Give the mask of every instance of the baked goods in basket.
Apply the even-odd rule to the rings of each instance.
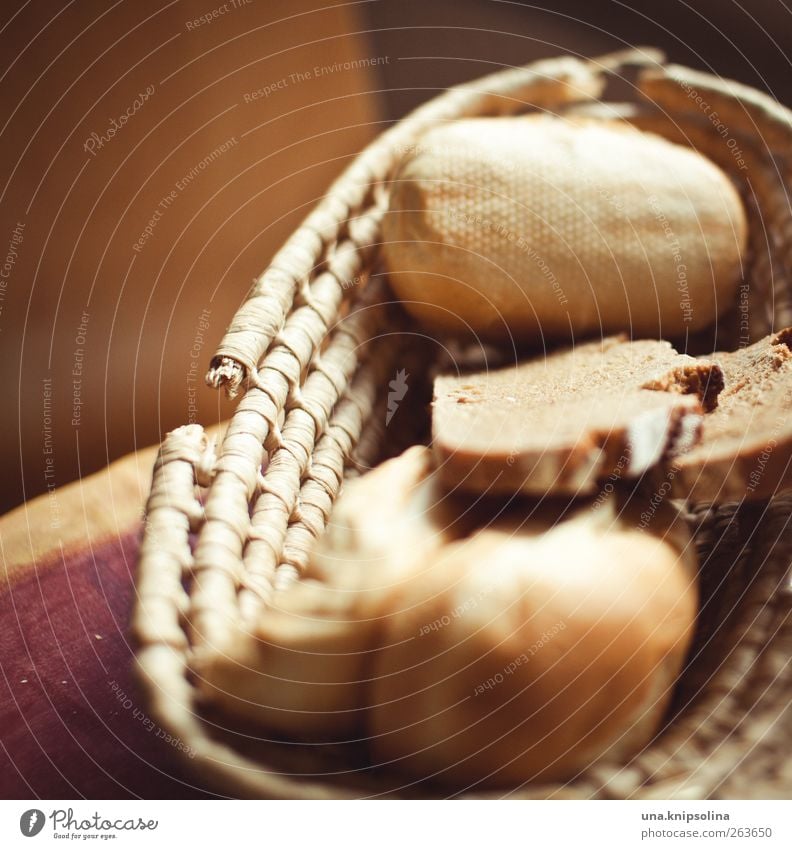
[[[468,491],[507,494],[522,492],[538,495],[549,493],[588,494],[596,491],[601,480],[610,475],[623,479],[637,478],[664,459],[688,450],[698,439],[705,411],[714,408],[724,380],[718,365],[677,353],[668,342],[646,340],[631,342],[623,337],[608,337],[500,369],[438,378],[435,383],[433,409],[433,445],[442,480],[450,487]]]
[[[394,290],[409,311],[431,330],[473,333],[490,340],[513,340],[519,345],[628,330],[636,337],[662,338],[691,332],[708,325],[733,302],[746,243],[746,218],[739,196],[722,170],[699,153],[616,122],[543,116],[462,120],[430,130],[408,153],[393,178],[390,208],[383,221],[383,250]]]
[[[695,558],[687,533],[670,508],[661,508],[648,530],[639,529],[639,503],[623,504],[613,497],[566,510],[551,505],[515,507],[476,530],[472,517],[482,522],[482,507],[449,495],[431,472],[431,451],[416,446],[351,484],[339,500],[327,534],[317,543],[305,581],[281,595],[253,629],[239,627],[195,662],[204,695],[230,712],[297,739],[331,740],[366,737],[375,762],[388,762],[416,777],[499,785],[539,777],[567,776],[609,752],[627,756],[646,744],[658,727],[689,644],[696,607]]]
[[[786,328],[744,349],[697,358],[677,354],[667,341],[628,341],[617,337],[586,343],[506,368],[436,379],[433,409],[433,445],[441,478],[448,488],[480,493],[585,494],[596,492],[604,479],[628,481],[648,473],[668,479],[663,492],[692,501],[715,503],[766,498],[792,484],[792,330]]]
[[[785,415],[792,378],[788,330],[741,351],[700,360],[677,354],[668,343],[611,338],[491,373],[437,378],[434,407],[434,451],[418,445],[348,485],[311,555],[305,579],[277,597],[260,621],[233,629],[226,642],[195,657],[204,695],[227,711],[297,740],[367,739],[372,759],[415,777],[464,784],[509,785],[535,779],[563,780],[605,757],[626,761],[657,732],[690,644],[697,607],[696,558],[686,524],[664,499],[602,483],[638,477],[666,459],[676,494],[721,497],[751,487],[763,493],[768,484],[746,475],[747,462],[771,439],[780,459],[766,474],[773,486],[788,479],[790,440]],[[544,496],[540,501],[513,499],[520,490]],[[597,498],[558,498],[598,492]]]
[[[378,282],[388,188],[407,160],[450,123],[486,116],[487,126],[527,110],[622,119],[698,150],[728,173],[744,200],[751,240],[737,300],[726,278],[710,276],[712,316],[731,305],[696,341],[702,351],[743,347],[792,323],[789,266],[792,232],[785,156],[792,143],[792,113],[766,95],[721,79],[665,64],[656,51],[642,49],[588,61],[566,57],[497,73],[446,92],[389,130],[353,162],[257,280],[218,348],[207,379],[215,386],[246,391],[216,458],[196,425],[169,434],[157,462],[141,552],[135,627],[138,664],[151,716],[194,748],[193,769],[223,793],[265,797],[340,798],[367,796],[479,795],[471,774],[496,783],[500,741],[463,763],[446,734],[431,764],[414,747],[438,726],[425,713],[447,697],[443,692],[417,694],[397,645],[371,650],[389,627],[396,636],[407,620],[368,615],[368,602],[394,604],[396,587],[416,612],[449,602],[450,590],[427,595],[429,582],[442,580],[470,539],[515,561],[539,542],[517,528],[524,517],[502,516],[475,493],[454,496],[452,515],[469,517],[470,504],[477,506],[473,528],[458,526],[438,535],[431,513],[416,537],[397,518],[410,500],[383,488],[357,500],[361,517],[375,509],[386,534],[336,535],[335,521],[354,488],[348,480],[396,449],[398,418],[385,426],[388,383],[405,365],[401,343],[375,346],[365,340],[421,331],[394,310],[385,321],[346,327],[368,279]],[[747,504],[716,503],[744,489],[762,500],[792,483],[787,472],[786,367],[765,368],[781,361],[783,334],[752,362],[747,351],[709,358],[727,375],[721,406],[703,416],[697,466],[673,473],[683,454],[620,486],[608,475],[599,494],[578,499],[577,510],[613,510],[616,537],[631,541],[623,560],[646,549],[612,499],[640,487],[648,503],[637,526],[663,538],[663,523],[678,524],[661,502],[672,495],[689,495],[701,573],[697,639],[679,682],[669,728],[641,749],[653,730],[639,728],[627,747],[616,732],[608,754],[603,738],[579,757],[596,759],[592,770],[566,760],[572,774],[561,783],[513,750],[507,759],[539,780],[515,787],[517,773],[502,772],[509,796],[595,798],[742,797],[788,787],[787,727],[779,721],[789,702],[789,495]],[[700,319],[690,268],[676,268],[666,308],[681,315],[683,335]],[[735,225],[706,231],[716,262],[741,250],[740,206],[719,220]],[[496,704],[526,663],[513,659],[477,683],[474,691]],[[676,237],[696,237],[695,225],[681,232],[663,208],[653,246],[664,245],[675,266]],[[540,634],[523,653],[542,663],[570,626]],[[429,411],[411,385],[397,414],[425,425]],[[494,330],[485,311],[468,311],[471,324],[503,341],[501,357],[515,359],[508,335]],[[675,535],[659,543],[672,575],[681,575],[686,557]],[[623,74],[635,81],[636,101],[626,107],[609,98]],[[385,562],[405,579],[371,584],[381,571],[347,564]],[[433,303],[435,270],[425,268],[414,299]],[[386,697],[371,701],[371,663],[400,673],[376,678]],[[422,637],[443,643],[436,610],[433,619],[418,619]],[[556,297],[546,258],[535,243],[531,261]],[[630,192],[641,183],[636,169],[624,168],[617,185]],[[239,727],[206,707],[206,701],[255,723]],[[553,497],[558,529],[579,521]],[[462,628],[470,601],[446,613],[451,627]],[[661,711],[637,695],[636,708],[654,725]],[[303,739],[351,739],[349,746],[294,745]],[[401,705],[419,719],[411,738],[396,710]],[[428,485],[430,455],[420,449],[412,458],[424,457],[418,490]],[[702,105],[724,117],[732,134],[725,139]],[[311,640],[329,638],[341,651],[311,651]],[[672,332],[659,302],[651,308],[663,322],[650,336]],[[748,427],[745,441],[727,432],[735,416]],[[430,575],[411,555],[421,551],[440,569]],[[475,572],[455,566],[461,582],[470,580],[484,559],[477,546]],[[653,280],[636,304],[643,311],[658,291]],[[618,307],[635,278],[626,276],[614,292]],[[383,734],[368,741],[369,760],[361,759],[360,744],[377,727]],[[429,774],[449,782],[441,788],[412,781]],[[330,510],[343,480],[346,488],[335,515]],[[440,294],[462,310],[459,291]],[[580,557],[590,557],[603,540],[598,536]],[[539,348],[538,334],[514,341]],[[498,321],[525,320],[515,308]],[[305,616],[318,597],[332,602]],[[288,745],[262,741],[284,735]],[[779,422],[764,415],[778,407]]]

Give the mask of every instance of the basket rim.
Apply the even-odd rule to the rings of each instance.
[[[173,736],[189,744],[187,757],[213,785],[242,795],[275,798],[359,798],[358,787],[277,774],[211,736],[202,720],[188,673],[196,634],[214,634],[222,606],[232,611],[245,568],[241,556],[250,527],[217,515],[220,500],[240,505],[265,492],[283,500],[284,522],[293,529],[294,571],[299,574],[301,551],[323,528],[355,444],[379,438],[366,433],[366,416],[380,401],[375,380],[365,376],[363,347],[383,318],[348,281],[364,274],[373,255],[384,201],[375,190],[393,167],[400,149],[435,124],[472,114],[509,115],[533,108],[558,108],[599,102],[608,79],[638,70],[638,89],[653,102],[661,119],[682,132],[707,138],[717,132],[697,103],[700,96],[727,122],[757,168],[760,209],[777,201],[771,172],[781,169],[788,180],[786,157],[792,149],[792,112],[757,90],[706,73],[666,64],[658,50],[637,48],[585,61],[568,56],[503,70],[451,89],[423,105],[370,144],[341,176],[255,284],[213,358],[206,381],[232,395],[244,387],[247,392],[231,418],[219,456],[199,425],[187,425],[166,436],[156,462],[139,557],[138,592],[132,627],[137,646],[136,670],[152,715]],[[574,796],[665,798],[675,795],[696,799],[717,793],[726,781],[729,763],[708,766],[691,785],[690,774],[672,775],[691,755],[684,724],[668,733],[684,752],[671,766],[659,763],[651,746],[630,764],[614,770],[593,766],[577,785],[542,785],[524,792],[523,797]],[[316,463],[309,480],[303,477],[299,459],[284,461],[284,471],[313,487],[300,515],[294,511],[298,492],[281,493],[260,471],[265,457],[291,445],[281,421],[283,414],[325,438],[324,463]],[[762,579],[746,588],[746,609],[763,604],[772,623],[785,616],[788,603],[777,591],[787,572],[780,558],[760,545],[751,553]],[[787,516],[776,543],[783,551],[790,510],[784,499],[767,506],[773,520]],[[350,302],[359,312],[356,330],[338,321],[338,308]],[[751,644],[741,655],[748,671],[761,660],[763,647]],[[303,371],[310,364],[319,376],[315,393],[304,393]],[[183,580],[200,575],[201,597],[185,592]],[[336,346],[317,356],[329,331]],[[307,469],[317,450],[311,440],[304,463]],[[714,526],[723,521],[724,512],[710,511]],[[191,550],[190,533],[199,532],[196,551]],[[489,792],[469,794],[477,798],[504,795]],[[202,487],[207,500],[198,499],[195,486]],[[301,309],[298,335],[295,317]]]

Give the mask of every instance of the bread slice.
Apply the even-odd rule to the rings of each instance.
[[[674,496],[698,502],[718,502],[767,498],[792,485],[792,338],[792,328],[787,328],[748,347],[729,353],[715,353],[710,357],[722,370],[726,386],[718,397],[718,407],[703,419],[700,443],[673,461],[666,472]]]
[[[583,494],[596,492],[604,478],[635,478],[664,459],[687,451],[698,442],[705,411],[715,408],[724,377],[718,364],[678,354],[669,343],[661,341],[629,341],[622,335],[591,342],[507,368],[461,376],[439,377],[435,383],[433,411],[433,447],[442,482],[453,489],[498,494],[527,493],[541,496],[546,493]]]

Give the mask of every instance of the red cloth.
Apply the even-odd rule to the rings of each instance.
[[[134,595],[133,579],[139,535],[137,528],[118,538],[31,567],[15,577],[0,595],[0,794],[4,798],[193,798],[208,795],[185,770],[173,745],[157,736],[158,728],[146,714],[132,675],[133,651],[126,634]]]

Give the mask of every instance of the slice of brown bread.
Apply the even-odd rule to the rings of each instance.
[[[698,441],[704,412],[714,408],[724,380],[718,365],[677,353],[667,341],[631,341],[620,335],[584,344],[507,368],[461,376],[440,377],[435,381],[433,419],[433,446],[442,481],[453,489],[500,494],[596,493],[603,478],[636,478],[665,458],[687,451]]]
[[[675,459],[666,472],[674,496],[700,502],[721,502],[748,499],[767,498],[792,485],[792,342],[792,328],[787,328],[745,348],[731,353],[715,353],[709,358],[719,365],[725,377],[725,387],[718,397],[718,407],[704,418],[700,443]]]

